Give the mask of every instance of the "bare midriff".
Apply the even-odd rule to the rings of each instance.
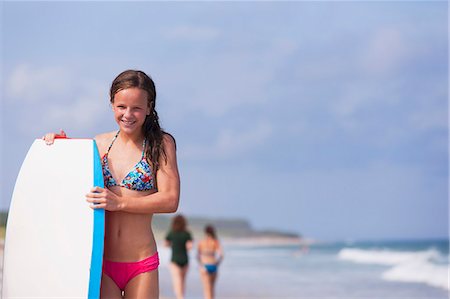
[[[152,230],[151,224],[153,214],[141,214],[124,212],[118,211],[114,212],[106,211],[105,228],[105,239],[104,258],[111,261],[122,262],[134,262],[142,260],[152,255],[157,252],[156,244]],[[140,191],[131,190],[121,187],[116,186],[108,188],[109,190],[124,198],[128,197],[142,197],[156,192],[156,190]]]

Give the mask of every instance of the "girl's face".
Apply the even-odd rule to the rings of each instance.
[[[121,131],[125,133],[131,134],[136,132],[136,130],[141,130],[145,120],[146,116],[150,114],[150,110],[147,99],[148,95],[146,91],[139,88],[129,88],[118,91],[114,96],[114,100],[112,104],[112,108],[114,113],[114,117],[119,126]]]

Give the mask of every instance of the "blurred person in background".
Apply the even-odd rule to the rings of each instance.
[[[192,237],[190,233],[187,229],[187,222],[185,217],[179,214],[174,217],[172,222],[171,229],[165,239],[166,246],[171,247],[172,253],[170,269],[172,276],[173,289],[177,299],[181,299],[184,298],[186,277],[189,262],[188,251],[192,249]]]
[[[207,225],[205,228],[205,238],[199,242],[198,249],[198,253],[197,257],[200,265],[200,273],[203,286],[204,298],[209,299],[214,298],[214,290],[218,272],[218,267],[223,259],[223,251],[219,241],[218,241],[214,227],[211,225]]]

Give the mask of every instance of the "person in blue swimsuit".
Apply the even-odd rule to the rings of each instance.
[[[203,286],[204,298],[209,299],[214,298],[215,292],[215,285],[217,277],[218,271],[218,267],[224,257],[222,248],[216,236],[215,228],[211,225],[207,225],[205,228],[205,238],[199,242],[198,247],[198,253],[197,257],[200,265],[200,273]]]
[[[180,182],[176,158],[176,147],[174,138],[160,128],[158,115],[155,109],[156,97],[155,85],[152,79],[142,71],[134,70],[127,70],[118,75],[112,83],[110,90],[110,103],[118,128],[114,131],[98,135],[95,138],[102,160],[103,173],[105,188],[96,187],[91,189],[85,198],[92,209],[106,209],[105,230],[104,259],[101,287],[101,298],[159,298],[158,266],[159,260],[155,239],[150,224],[154,213],[172,213],[177,210],[179,202]],[[62,129],[60,134],[48,133],[43,138],[49,146],[58,137],[67,137]]]

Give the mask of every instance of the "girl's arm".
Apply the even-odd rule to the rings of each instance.
[[[163,143],[167,158],[167,161],[161,156],[160,167],[156,174],[156,179],[158,187],[158,191],[147,196],[133,197],[128,196],[125,198],[120,196],[105,188],[95,187],[91,189],[91,192],[86,195],[88,202],[92,203],[90,208],[97,209],[102,208],[109,211],[120,211],[132,213],[141,213],[145,214],[158,213],[172,213],[176,211],[178,207],[180,190],[180,182],[176,158],[175,141],[168,135],[163,135]]]
[[[202,241],[200,241],[198,245],[197,252],[197,260],[200,265],[202,264],[201,261],[201,245]]]
[[[190,240],[186,242],[186,248],[189,252],[193,247],[193,242],[194,241]]]
[[[167,247],[171,247],[172,235],[172,231],[171,231],[166,235],[164,245]]]
[[[219,242],[220,241],[216,241],[217,243],[217,251],[218,255],[217,264],[220,264],[222,261],[224,257],[224,255],[222,247]]]

